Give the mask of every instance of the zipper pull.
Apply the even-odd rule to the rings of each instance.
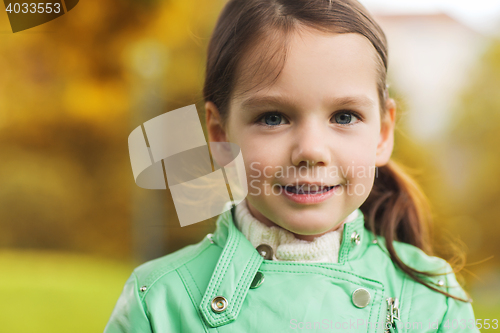
[[[390,333],[390,326],[395,327],[394,319],[395,320],[400,320],[399,306],[399,302],[398,298],[394,298],[390,297],[388,298],[387,299],[387,312],[385,329],[385,333]]]
[[[392,309],[392,323],[394,323],[394,319],[399,320],[400,320],[399,307],[399,302],[398,298],[395,298],[394,301]]]

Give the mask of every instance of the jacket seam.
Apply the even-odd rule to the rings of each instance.
[[[408,287],[408,277],[405,273],[403,276],[402,286],[399,298],[400,300],[400,308],[404,308],[405,304],[406,306],[406,302],[410,302],[410,311],[411,311],[411,298],[407,301],[405,297],[405,294]],[[404,319],[407,319],[406,322],[409,322],[409,318],[405,318],[407,314],[401,311],[400,316],[400,320],[404,322],[405,322]],[[407,332],[407,330],[405,326],[404,325],[401,329],[401,333],[403,333]],[[410,312],[408,312],[408,313],[412,313]]]
[[[323,273],[317,272],[293,272],[282,270],[274,270],[270,271],[265,269],[261,269],[262,272],[278,272],[282,273],[303,274],[313,274],[322,275],[329,278],[341,280],[349,282],[364,287],[364,285],[347,279],[334,276],[331,276]],[[356,277],[358,277],[364,280],[365,280],[376,283],[376,284],[380,285],[381,290],[384,290],[383,284],[381,282],[367,278],[359,276]]]
[[[443,332],[442,327],[443,327],[443,323],[444,317],[445,319],[447,315],[449,310],[449,301],[450,297],[446,297],[446,310],[443,316],[443,318],[441,318],[440,323],[438,328],[437,333],[442,332]]]
[[[239,313],[239,310],[244,300],[244,293],[249,291],[248,290],[247,288],[239,287],[242,285],[242,281],[244,285],[245,284],[248,284],[249,280],[253,278],[248,274],[247,273],[248,270],[254,270],[255,266],[260,266],[260,262],[254,259],[251,261],[253,261],[252,265],[246,265],[246,266],[241,278],[238,283],[236,289],[238,292],[235,296],[238,301],[234,308],[233,309]]]
[[[380,302],[379,305],[377,320],[377,323],[380,322]],[[383,287],[381,291],[382,295],[383,295],[384,295],[384,289]],[[383,305],[384,298],[383,296],[380,298],[382,298],[381,302]],[[378,294],[378,291],[376,291],[376,294]],[[370,314],[370,320],[371,318],[371,312]],[[373,312],[373,307],[372,310]]]
[[[326,269],[334,271],[351,275],[355,276],[362,279],[374,282],[381,285],[383,284],[379,281],[368,278],[351,272],[338,269],[332,267],[328,267],[320,265],[317,265],[305,263],[291,263],[273,262],[272,265],[289,266],[298,266],[296,267],[307,266],[312,265],[312,266]],[[273,271],[280,272],[288,272],[290,271],[286,271],[271,269],[267,269],[265,268],[260,270],[264,271],[268,271],[269,272]],[[329,276],[321,273],[311,273],[314,274],[319,274],[327,276]]]
[[[226,245],[229,251],[230,257],[225,256],[224,254],[220,254],[223,260],[221,263],[220,271],[226,271],[228,265],[232,260],[239,244],[239,239],[237,236],[234,244],[228,239],[227,245]],[[202,306],[202,310],[205,315],[212,320],[214,325],[216,325],[220,323],[231,319],[228,314],[235,307],[231,305],[231,309],[227,309],[225,313],[224,313],[218,318],[214,317],[209,311],[206,311],[204,306]],[[212,278],[209,283],[208,289],[211,295],[215,294],[215,292],[219,290],[220,285],[222,281],[221,274],[217,271],[217,277],[215,281]],[[202,305],[206,302],[205,297],[202,301]]]
[[[242,273],[242,278],[240,278],[237,284],[235,291],[237,291],[237,293],[236,295],[232,294],[236,297],[236,303],[232,310],[236,310],[241,307],[240,306],[243,300],[240,297],[243,288],[240,287],[242,282],[242,280],[246,280],[248,279],[247,274],[248,276],[247,271],[248,271],[250,267],[249,266],[251,265],[246,265],[244,270]],[[252,269],[253,267],[255,265],[252,265]]]
[[[144,294],[142,295],[142,299],[144,299],[151,289],[154,284],[164,276],[176,270],[180,267],[187,264],[198,257],[210,247],[211,243],[208,243],[205,247],[198,251],[195,255],[190,258],[186,260],[185,258],[179,259],[173,263],[169,265],[159,268],[148,274],[144,281],[146,286],[148,286],[148,288]],[[207,238],[203,238],[202,242],[206,239]]]
[[[411,282],[411,296],[408,298],[410,302],[410,305],[408,315],[408,321],[410,321],[410,316],[412,312],[411,311],[413,303],[412,301],[414,293],[414,283],[412,281],[408,281]]]
[[[194,284],[200,295],[201,296],[203,296],[203,294],[199,288],[192,274],[188,268],[187,265],[185,268],[192,280],[193,280]],[[197,303],[196,306],[198,305]]]
[[[191,300],[194,308],[197,313],[199,313],[198,310],[197,304],[195,302],[189,283],[186,282],[183,276],[179,271],[177,268],[176,271],[179,277],[187,290]],[[185,268],[197,289],[200,294],[201,295],[202,295],[200,290],[197,285],[191,273],[187,267],[188,266],[183,267]],[[204,321],[200,318],[201,323],[203,326],[205,332],[207,333],[209,332],[207,327]]]
[[[442,332],[444,331],[442,329],[443,325],[443,320],[447,317],[449,310],[449,306],[450,297],[448,296],[446,296],[446,310],[443,316],[440,321],[439,327],[438,328],[437,333]],[[449,286],[448,275],[445,275],[446,287],[446,292],[450,293],[449,292]]]
[[[143,298],[141,300],[141,297],[138,291],[139,289],[139,283],[137,275],[133,272],[132,273],[134,277],[134,286],[135,284],[134,292],[138,297],[140,300],[141,305],[141,309],[146,317],[152,333],[153,332],[154,332],[151,321],[151,316],[148,310]]]
[[[271,271],[274,272],[290,273],[299,274],[314,274],[321,275],[334,279],[346,281],[351,283],[362,287],[366,287],[365,285],[346,279],[338,277],[333,277],[322,273],[312,272],[295,272],[276,270]],[[374,288],[375,290],[375,294],[377,298],[380,296],[380,291],[383,295],[384,290],[385,290],[383,285],[381,282],[352,274],[362,279],[370,281],[375,283],[381,286],[379,290]],[[373,315],[373,311],[375,307],[375,303],[370,310],[369,319],[370,323]],[[379,322],[380,318],[380,309],[379,310],[379,314],[377,318],[377,322]],[[268,270],[264,269],[260,270],[264,272]],[[380,304],[379,303],[379,308],[380,308]],[[383,301],[383,296],[382,298]]]

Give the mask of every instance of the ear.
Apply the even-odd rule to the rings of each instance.
[[[206,121],[207,131],[209,142],[227,142],[227,136],[221,120],[220,114],[218,109],[216,105],[210,101],[205,102],[206,117]]]
[[[379,142],[377,146],[376,159],[376,166],[380,167],[387,164],[392,154],[393,149],[394,145],[394,135],[396,112],[396,104],[393,98],[388,98],[386,101],[386,114],[384,118],[381,122],[381,126],[380,137]]]
[[[211,154],[214,162],[219,166],[225,166],[234,159],[229,145],[221,144],[216,144],[214,142],[228,142],[228,136],[224,128],[220,115],[220,113],[216,105],[210,101],[205,102],[206,118],[206,124],[207,128],[209,145]],[[211,144],[212,141],[214,144]]]

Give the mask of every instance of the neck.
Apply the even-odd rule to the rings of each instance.
[[[246,200],[236,205],[234,213],[234,222],[236,226],[255,248],[264,245],[271,247],[272,260],[279,261],[312,262],[324,262],[337,263],[343,233],[344,223],[342,223],[333,231],[325,233],[321,237],[311,236],[311,241],[305,240],[296,236],[305,236],[295,234],[273,223],[269,224],[265,224],[259,220],[251,213]],[[358,211],[356,210],[345,219],[346,224],[356,219],[358,215]]]

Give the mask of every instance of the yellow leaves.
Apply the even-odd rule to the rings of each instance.
[[[205,22],[207,17],[205,11],[200,11],[200,6],[203,6],[203,2],[193,1],[185,1],[178,0],[171,1],[166,5],[160,6],[159,11],[156,17],[152,18],[153,22],[149,30],[155,37],[165,43],[168,48],[176,48],[193,39],[193,30],[195,30],[194,34],[197,35],[196,31],[196,27],[205,26]],[[205,7],[213,8],[213,5],[205,4]],[[208,1],[212,3],[215,1]]]
[[[190,19],[189,2],[172,1],[167,5],[161,6],[157,15],[151,18],[153,22],[149,30],[150,34],[157,39],[162,41],[167,47],[172,48],[178,47],[180,45],[185,41],[188,35],[188,31],[186,28]]]
[[[3,153],[0,168],[0,182],[4,191],[0,194],[0,222],[4,222],[0,243],[16,246],[36,246],[99,252],[108,255],[129,255],[131,230],[126,226],[130,218],[129,191],[134,184],[128,157],[127,142],[129,118],[143,119],[167,111],[201,93],[203,81],[206,45],[216,19],[226,0],[110,1],[80,1],[77,8],[61,18],[19,34],[4,33],[0,38],[0,149]],[[196,240],[207,228],[194,234],[184,232],[179,226],[171,223],[173,241],[170,250]],[[7,16],[0,16],[0,30],[10,32]]]
[[[139,75],[142,79],[151,80],[156,80],[164,78],[163,75],[168,64],[169,60],[169,56],[168,51],[164,44],[152,38],[146,38],[130,43],[123,53],[123,62],[131,72]]]
[[[117,82],[98,82],[91,80],[85,81],[69,81],[68,86],[64,89],[62,98],[63,102],[63,108],[68,113],[76,117],[100,122],[108,122],[119,117],[124,117],[128,111],[130,102],[126,90]]]

